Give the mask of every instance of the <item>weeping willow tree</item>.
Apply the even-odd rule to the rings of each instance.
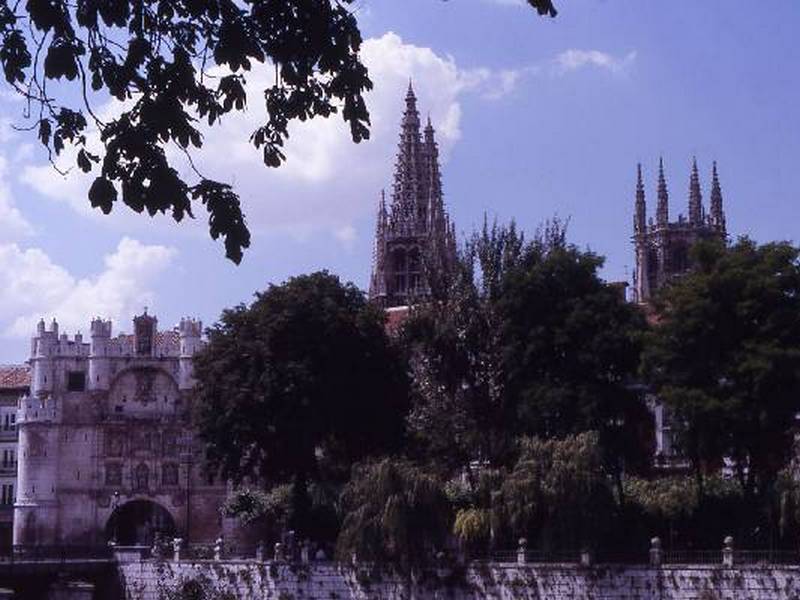
[[[577,550],[584,547],[594,547],[603,535],[606,528],[612,521],[616,509],[610,483],[603,466],[603,458],[598,435],[593,431],[556,439],[523,438],[520,443],[520,458],[492,500],[492,528],[507,545],[520,537],[526,537],[534,547],[550,550]]]
[[[388,458],[378,462],[367,463],[355,468],[353,476],[341,495],[343,522],[337,542],[336,554],[340,560],[350,560],[354,553],[362,560],[385,561],[408,565],[422,562],[436,550],[442,548],[449,530],[450,510],[440,479],[403,460]]]

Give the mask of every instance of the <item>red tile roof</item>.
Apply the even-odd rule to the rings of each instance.
[[[393,307],[385,310],[386,319],[385,324],[385,330],[390,335],[395,335],[399,334],[401,327],[408,318],[410,314],[410,310],[409,306],[402,306],[398,307]]]
[[[30,368],[26,365],[0,365],[0,389],[23,389],[30,387]]]

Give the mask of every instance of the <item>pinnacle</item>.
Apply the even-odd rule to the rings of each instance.
[[[406,96],[406,100],[416,100],[416,97],[413,89],[412,80],[410,77]]]

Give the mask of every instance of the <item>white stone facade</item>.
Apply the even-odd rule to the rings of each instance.
[[[203,345],[201,322],[184,318],[178,327],[159,333],[156,319],[146,313],[134,318],[134,334],[112,337],[112,322],[96,319],[91,322],[88,342],[79,333],[71,338],[59,332],[55,320],[49,328],[41,321],[31,343],[31,392],[19,401],[17,424],[19,434],[17,495],[14,518],[14,544],[77,545],[104,543],[121,532],[130,538],[119,543],[148,543],[157,529],[166,527],[190,542],[206,542],[219,535],[221,526],[219,508],[226,490],[225,483],[206,474],[190,425],[193,380],[191,355]]]

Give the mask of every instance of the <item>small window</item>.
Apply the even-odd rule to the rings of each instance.
[[[72,371],[68,372],[67,385],[67,390],[71,392],[78,392],[85,391],[86,385],[86,379],[85,372],[81,371]]]

